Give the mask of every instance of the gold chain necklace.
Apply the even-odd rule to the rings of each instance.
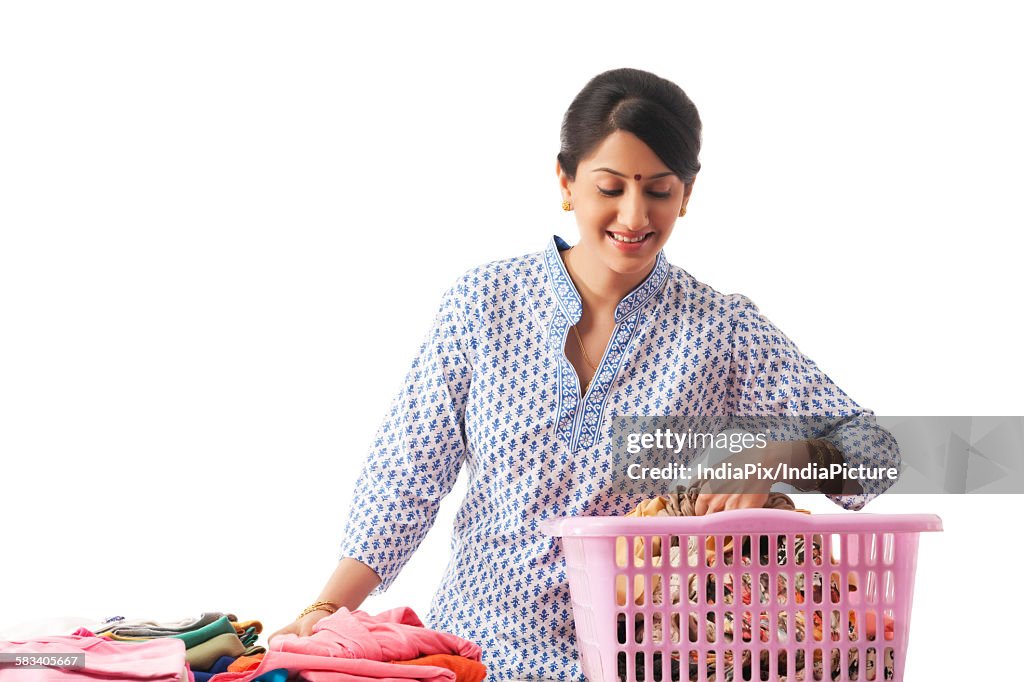
[[[584,394],[586,393],[590,386],[596,373],[597,367],[590,359],[584,346],[580,335],[575,324],[572,328],[575,334],[579,346],[585,361],[595,373],[587,383],[584,389]]]

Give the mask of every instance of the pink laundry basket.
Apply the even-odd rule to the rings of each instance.
[[[562,538],[582,667],[589,682],[747,681],[902,680],[907,647],[919,532],[943,530],[939,516],[856,514],[811,515],[772,509],[744,509],[694,517],[572,517],[546,520],[540,527],[546,534]]]

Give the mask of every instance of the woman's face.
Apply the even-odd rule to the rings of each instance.
[[[590,156],[580,161],[574,182],[570,180],[556,163],[563,197],[572,204],[580,232],[579,250],[619,274],[635,274],[649,271],[659,251],[667,241],[682,207],[688,203],[692,182],[688,187],[670,171],[655,153],[634,134],[619,130],[609,135]]]

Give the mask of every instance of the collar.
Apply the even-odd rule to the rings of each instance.
[[[556,234],[549,240],[544,256],[549,276],[558,305],[572,324],[578,322],[582,314],[582,302],[558,252],[571,248],[569,244]],[[613,321],[617,324],[645,305],[657,293],[668,278],[669,266],[663,250],[659,250],[655,264],[647,278],[625,296],[616,307]]]

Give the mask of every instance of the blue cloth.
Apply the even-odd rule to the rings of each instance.
[[[199,671],[193,670],[193,674],[195,678],[196,682],[207,682],[213,675],[224,672],[228,672],[228,667],[236,660],[236,657],[225,656],[221,656],[208,671]]]
[[[468,489],[453,528],[451,560],[425,620],[428,627],[456,634],[481,645],[489,680],[532,679],[582,680],[561,544],[538,531],[539,520],[563,515],[622,515],[650,494],[639,485],[623,487],[624,475],[612,470],[619,450],[612,441],[610,423],[615,416],[709,414],[800,414],[832,417],[834,429],[828,433],[851,465],[899,466],[897,442],[810,360],[743,295],[720,293],[669,262],[660,251],[648,276],[615,307],[615,329],[588,392],[581,396],[577,374],[563,353],[570,328],[582,315],[582,302],[559,254],[569,244],[554,235],[544,251],[485,264],[465,272],[443,296],[439,311],[383,421],[356,484],[339,554],[368,564],[383,579],[375,594],[387,590],[431,526],[441,499],[450,491],[462,466],[468,468]],[[892,482],[863,481],[865,495],[830,498],[848,509],[858,509]]]
[[[279,668],[267,672],[253,679],[252,682],[284,682],[287,680],[289,672],[287,668]]]

